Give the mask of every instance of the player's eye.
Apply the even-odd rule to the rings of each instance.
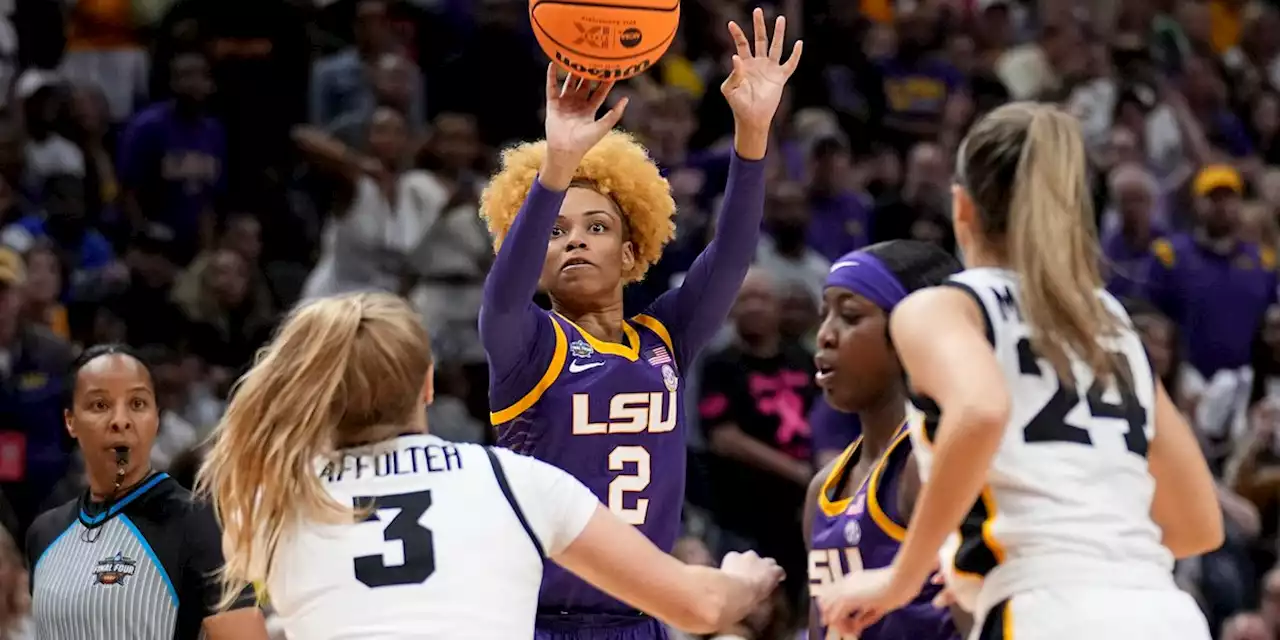
[[[551,238],[557,238],[563,235],[564,231],[558,226],[554,226],[551,232]]]
[[[145,399],[141,398],[135,398],[132,402],[132,409],[140,411],[146,409],[148,405],[148,403]]]
[[[105,411],[109,409],[109,405],[103,400],[99,399],[100,400],[95,400],[90,403],[90,409],[94,411]]]
[[[591,224],[589,228],[593,233],[602,233],[606,230],[606,226],[603,223],[597,222]]]

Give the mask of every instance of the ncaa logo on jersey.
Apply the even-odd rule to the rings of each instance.
[[[594,353],[594,349],[587,343],[581,340],[577,340],[570,344],[569,350],[573,357],[576,358],[583,359],[591,357]]]
[[[126,578],[135,574],[136,570],[136,561],[124,556],[120,551],[113,556],[105,558],[97,563],[93,572],[96,583],[104,585],[124,585]]]
[[[861,536],[861,530],[859,525],[856,520],[849,520],[846,524],[843,531],[847,544],[851,546],[856,546],[860,542]]]
[[[670,365],[663,364],[661,368],[661,373],[664,384],[669,391],[673,392],[677,390],[678,386],[678,379],[674,370]]]

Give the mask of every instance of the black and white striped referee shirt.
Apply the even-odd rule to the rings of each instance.
[[[42,640],[194,640],[199,637],[203,618],[214,613],[220,594],[216,571],[222,566],[221,535],[210,507],[194,501],[191,494],[165,473],[155,473],[104,511],[90,507],[87,493],[79,499],[42,514],[28,531],[26,550],[31,571],[32,606],[36,636]]]

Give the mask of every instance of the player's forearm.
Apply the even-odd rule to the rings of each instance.
[[[680,619],[668,618],[667,622],[685,632],[699,634],[708,634],[727,627],[745,618],[760,602],[753,585],[738,577],[717,569],[699,566],[686,565],[683,570],[686,574],[682,582],[690,587],[680,596],[690,604],[679,615]]]
[[[895,559],[898,581],[915,586],[923,584],[937,564],[937,554],[950,532],[955,531],[980,495],[986,481],[989,467],[1001,442],[1007,418],[999,412],[976,404],[973,408],[944,407],[942,422],[939,426],[931,476],[921,489],[905,540]]]
[[[554,191],[535,181],[501,244],[484,284],[482,315],[492,319],[526,309],[536,291],[547,249],[547,242],[565,195],[565,191]]]
[[[707,342],[723,324],[736,298],[737,293],[755,257],[764,209],[764,161],[747,161],[735,155],[731,161],[725,196],[716,223],[715,236],[691,266],[680,288],[670,294],[676,296],[674,313],[663,320],[675,322],[684,350],[695,351]]]

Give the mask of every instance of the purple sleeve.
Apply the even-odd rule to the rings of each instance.
[[[505,238],[485,281],[479,319],[479,332],[489,365],[491,405],[496,410],[509,406],[534,387],[545,371],[554,351],[555,334],[546,313],[532,302],[546,253],[547,241],[566,193],[547,190],[536,180]]]
[[[665,324],[672,336],[678,363],[689,363],[721,327],[728,315],[737,293],[754,258],[764,210],[764,160],[746,161],[734,153],[730,165],[725,196],[717,219],[714,238],[693,263],[680,287],[666,292],[653,302],[647,312]]]

